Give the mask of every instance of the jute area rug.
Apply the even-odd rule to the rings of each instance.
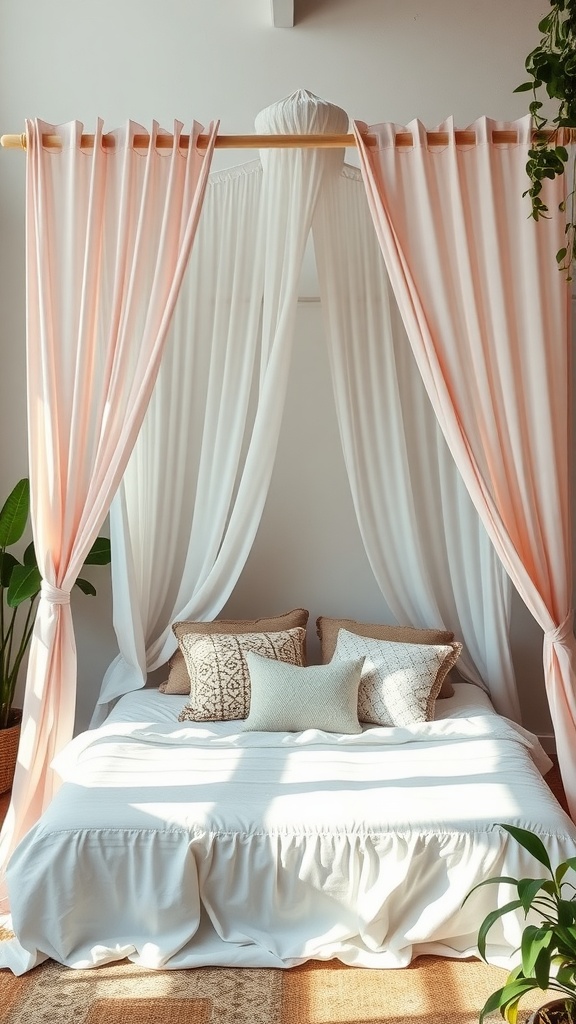
[[[370,970],[344,966],[335,961],[313,961],[288,970],[209,968],[159,972],[144,970],[125,961],[102,968],[79,971],[68,969],[49,961],[21,978],[0,970],[0,1020],[5,1024],[190,1024],[416,1024],[477,1024],[479,1011],[489,994],[503,983],[505,972],[476,960],[458,961],[435,957],[421,957],[402,970]],[[543,999],[539,999],[526,1003],[526,1010],[535,1008]],[[497,1013],[492,1020],[502,1022]]]

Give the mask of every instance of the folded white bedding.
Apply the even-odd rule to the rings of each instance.
[[[468,889],[490,874],[530,874],[537,867],[496,823],[515,822],[543,836],[553,861],[574,853],[576,830],[550,793],[540,773],[551,765],[535,737],[495,714],[486,695],[477,687],[460,683],[453,698],[437,703],[437,721],[400,729],[370,726],[354,737],[310,731],[299,733],[247,733],[240,722],[180,724],[175,720],[185,699],[143,690],[120,701],[103,727],[78,736],[54,762],[65,782],[51,806],[14,853],[8,873],[15,939],[0,946],[0,963],[21,974],[49,955],[70,966],[86,967],[126,957],[149,967],[179,967],[209,964],[287,967],[310,958],[333,958],[361,966],[396,967],[427,951],[454,956],[475,955],[478,924],[495,903],[492,887],[481,889],[462,907]],[[510,918],[492,932],[491,960],[508,965],[518,944],[522,920]]]

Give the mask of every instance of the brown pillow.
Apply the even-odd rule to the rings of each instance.
[[[248,620],[215,620],[206,622],[183,621],[174,623],[172,628],[178,640],[189,633],[205,635],[220,634],[231,634],[235,635],[258,632],[272,632],[301,627],[306,629],[309,616],[309,610],[298,608],[278,616]],[[168,679],[159,686],[160,691],[169,694],[190,694],[191,683],[182,651],[178,648],[168,662],[169,672]],[[304,641],[304,660],[307,654]]]
[[[317,632],[321,645],[321,660],[325,664],[331,661],[337,642],[339,629],[344,629],[357,635],[377,640],[382,640],[400,643],[433,644],[445,645],[454,642],[454,633],[437,629],[424,629],[407,626],[396,626],[384,624],[371,624],[349,619],[340,619],[321,616],[316,621]],[[453,686],[447,677],[450,670],[457,660],[462,645],[454,644],[454,659],[447,658],[441,669],[441,686],[438,698],[451,697],[454,693]]]
[[[247,652],[258,652],[266,659],[272,659],[302,667],[305,629],[298,627],[289,630],[249,633],[200,635],[188,633],[178,640],[188,669],[191,685],[189,700],[180,713],[178,721],[227,721],[246,718],[250,709],[251,697],[250,674],[247,661]]]

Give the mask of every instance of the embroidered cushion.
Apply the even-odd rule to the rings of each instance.
[[[282,631],[236,634],[202,634],[187,633],[180,637],[179,642],[186,664],[191,682],[190,699],[179,714],[179,721],[223,721],[246,718],[250,705],[250,677],[246,660],[246,652],[253,651],[264,657],[303,666],[305,629],[299,628]]]
[[[286,630],[299,627],[306,628],[309,616],[307,609],[297,608],[281,615],[251,620],[216,620],[208,622],[182,621],[173,623],[172,629],[178,640],[187,633],[202,634],[240,634]],[[168,679],[158,687],[163,692],[170,694],[190,694],[190,679],[183,654],[180,647],[168,661],[169,671]]]
[[[362,731],[358,718],[358,691],[364,658],[303,667],[271,660],[249,651],[246,658],[250,674],[251,686],[250,710],[244,725],[245,730],[274,731],[301,731],[312,729],[348,734],[358,733]]]
[[[402,726],[433,720],[435,702],[441,686],[441,676],[447,660],[453,665],[461,650],[461,644],[439,645],[404,643],[377,640],[359,636],[346,630],[340,629],[333,660],[346,661],[352,658],[365,657],[358,695],[358,716],[360,721],[386,726]]]
[[[365,623],[350,619],[341,619],[322,616],[316,620],[317,634],[320,640],[322,663],[330,662],[336,647],[339,630],[344,629],[357,635],[393,642],[440,645],[451,644],[454,640],[454,632],[434,629],[424,629],[407,626],[393,626],[385,624]],[[454,692],[453,687],[447,676],[450,669],[459,656],[457,651],[452,663],[447,665],[441,675],[441,689],[438,697],[443,698],[452,696]]]

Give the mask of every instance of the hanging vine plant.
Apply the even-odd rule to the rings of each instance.
[[[541,196],[543,179],[552,179],[564,173],[569,162],[569,153],[565,143],[565,128],[576,128],[576,0],[550,0],[550,11],[537,26],[542,35],[538,45],[526,58],[524,65],[531,79],[520,85],[514,92],[533,92],[533,97],[529,109],[534,121],[536,132],[526,167],[530,185],[524,194],[529,196],[531,201],[531,214],[535,220],[548,216],[549,210]],[[576,258],[576,182],[572,163],[572,180],[567,199],[560,207],[567,215],[565,244],[557,253],[557,261],[561,270],[566,272],[568,280],[572,280],[572,268]],[[545,95],[556,104],[556,116],[550,116],[543,112]]]

